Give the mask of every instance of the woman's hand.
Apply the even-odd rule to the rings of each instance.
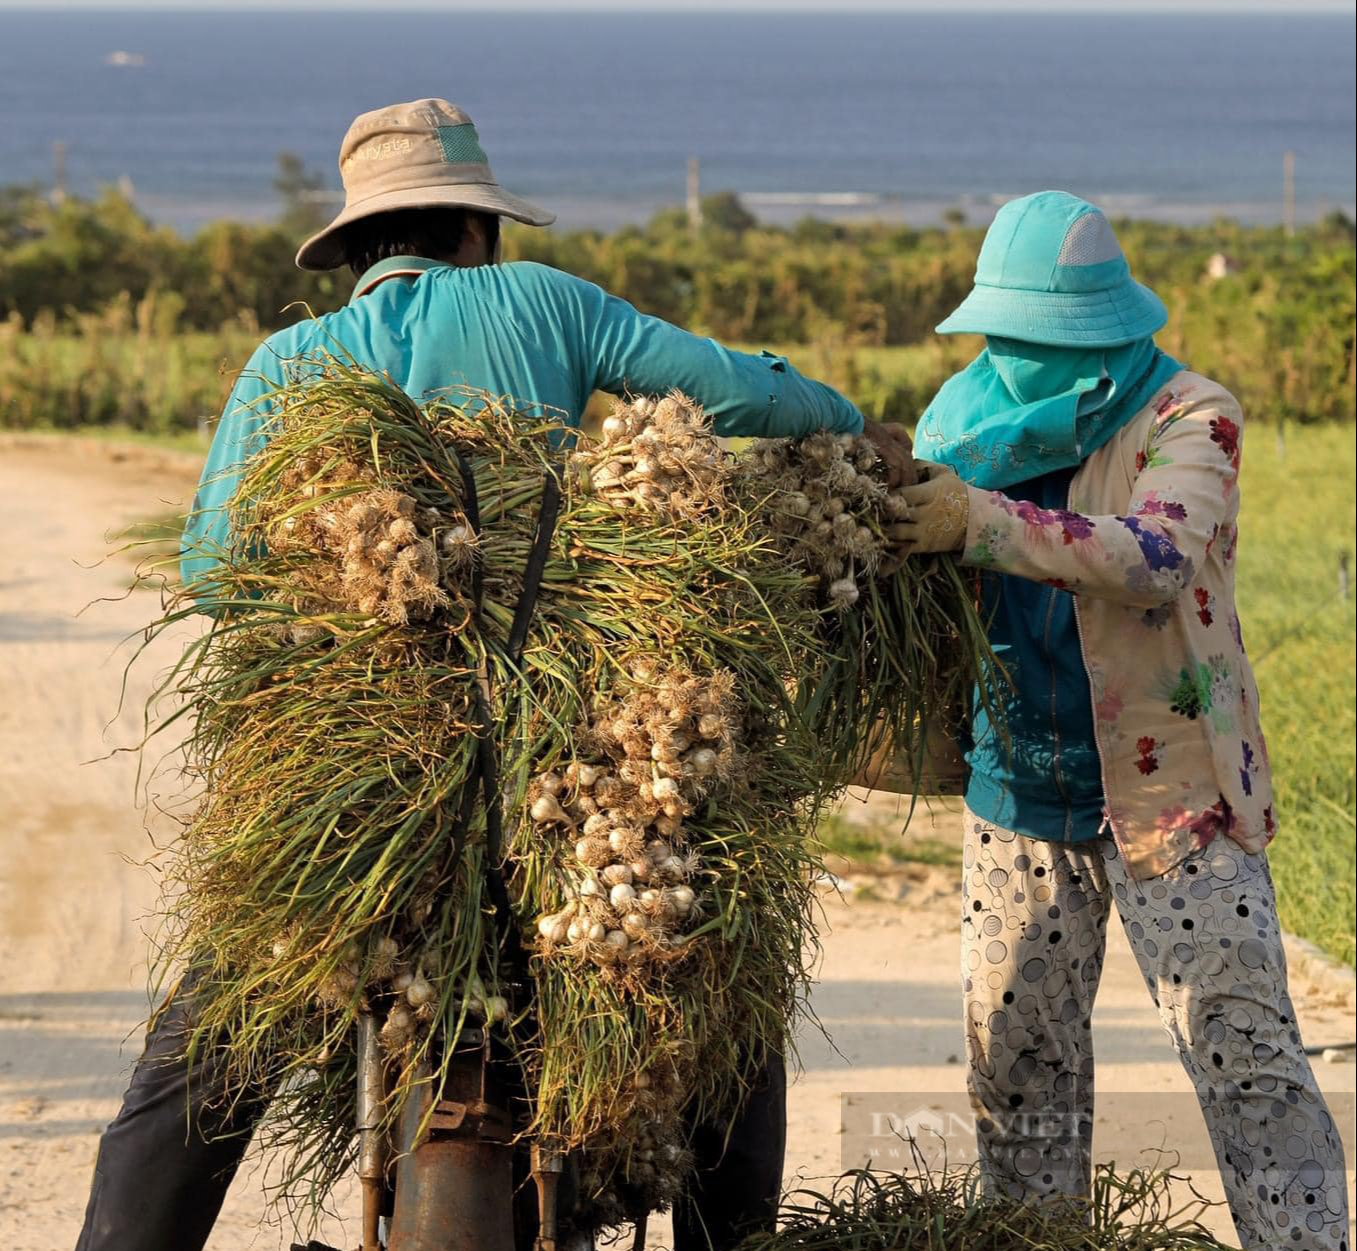
[[[951,468],[923,461],[915,461],[919,479],[916,484],[902,488],[898,493],[908,509],[905,519],[885,526],[885,533],[895,547],[885,566],[886,572],[893,572],[907,556],[917,553],[960,551],[964,545],[969,513],[968,488]]]
[[[916,466],[922,463],[914,461],[912,441],[906,427],[896,423],[879,423],[869,420],[864,420],[862,435],[871,442],[887,473],[887,489],[915,484],[918,478]]]

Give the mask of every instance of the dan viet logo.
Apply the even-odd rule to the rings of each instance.
[[[884,1168],[923,1166],[931,1168],[970,1163],[975,1157],[975,1117],[964,1096],[935,1098],[925,1103],[895,1102],[888,1097],[846,1093],[842,1103],[843,1156],[846,1167],[870,1166]]]

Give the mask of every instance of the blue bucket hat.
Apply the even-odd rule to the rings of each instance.
[[[1009,202],[1000,209],[986,234],[977,262],[973,290],[950,316],[935,328],[940,333],[972,333],[1061,347],[1113,347],[1147,338],[1163,327],[1168,318],[1164,305],[1150,289],[1132,279],[1126,259],[1106,217],[1097,207],[1064,191],[1044,191]]]

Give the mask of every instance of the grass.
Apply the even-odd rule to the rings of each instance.
[[[73,430],[50,427],[37,427],[34,432],[72,434],[111,443],[150,447],[204,456],[211,442],[210,432],[180,429],[148,431],[121,424],[108,426],[86,425]]]
[[[1184,1199],[1170,1192],[1171,1175],[1136,1170],[1120,1175],[1102,1164],[1096,1167],[1088,1208],[1061,1201],[1041,1204],[981,1196],[975,1171],[952,1170],[942,1175],[852,1171],[835,1180],[829,1192],[796,1191],[783,1200],[779,1232],[754,1236],[741,1244],[740,1251],[1005,1251],[1027,1248],[1031,1251],[1231,1251],[1199,1223],[1209,1204],[1194,1195]]]
[[[198,421],[218,416],[234,378],[258,341],[257,333],[235,328],[218,333],[161,333],[152,323],[141,324],[123,303],[100,315],[84,315],[75,331],[59,327],[49,318],[25,331],[13,319],[0,323],[0,428],[24,430],[63,430],[91,434],[97,429],[173,437],[177,446],[201,447]],[[185,446],[176,441],[183,436],[192,441]]]
[[[1279,833],[1269,853],[1284,926],[1350,967],[1354,961],[1354,911],[1357,906],[1354,806],[1355,665],[1353,600],[1339,596],[1340,560],[1352,558],[1354,542],[1354,480],[1357,458],[1351,426],[1306,427],[1282,432],[1256,426],[1249,435],[1243,462],[1241,531],[1237,593],[1245,640],[1256,671],[1277,799]]]
[[[961,848],[957,841],[899,831],[900,820],[879,819],[863,822],[851,820],[837,812],[831,812],[822,819],[817,828],[817,835],[823,854],[856,864],[889,867],[912,864],[961,869]]]
[[[170,511],[133,523],[113,536],[123,555],[141,565],[146,561],[154,564],[158,572],[171,579],[178,577],[172,561],[180,549],[181,539],[187,518],[185,513]],[[154,579],[139,579],[136,585],[154,590]]]

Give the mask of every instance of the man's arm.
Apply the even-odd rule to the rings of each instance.
[[[712,420],[714,433],[723,436],[794,437],[823,429],[856,434],[863,429],[863,416],[851,402],[827,385],[803,377],[782,357],[735,352],[710,339],[698,337],[660,319],[641,314],[630,304],[583,280],[543,267],[567,331],[577,334],[587,390],[656,394],[677,388],[700,403]]]
[[[237,380],[226,403],[208,455],[182,537],[180,559],[181,578],[186,585],[202,579],[230,547],[232,539],[226,506],[235,492],[244,464],[264,445],[263,428],[267,419],[264,397],[278,385],[268,377],[268,369],[278,361],[265,344],[257,349]]]

